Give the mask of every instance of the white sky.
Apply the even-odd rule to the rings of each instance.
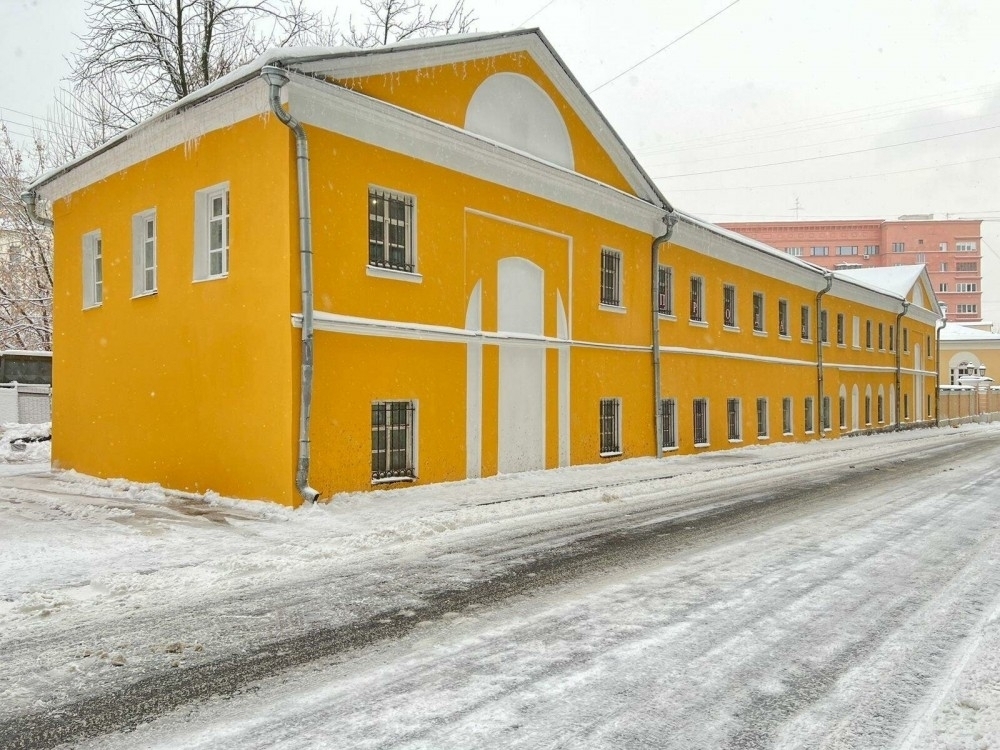
[[[837,3],[741,0],[687,37],[606,86],[602,84],[728,6],[732,0],[619,0],[613,3],[578,0],[466,0],[478,13],[477,31],[505,30],[522,24],[539,26],[669,199],[679,207],[713,221],[795,218],[794,205],[800,203],[799,219],[869,217],[893,218],[908,212],[993,219],[984,225],[984,316],[1000,322],[1000,47],[995,38],[1000,22],[1000,4],[978,0],[842,0]],[[32,115],[45,118],[55,89],[69,70],[65,58],[75,47],[74,33],[83,32],[85,0],[0,0],[0,61],[9,75],[0,77],[0,113],[16,131],[28,131]],[[307,0],[311,8],[339,9],[341,25],[358,6],[357,1]]]

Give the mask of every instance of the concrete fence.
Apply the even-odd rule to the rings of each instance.
[[[14,383],[2,383],[0,387],[0,424],[10,422],[26,424],[42,423],[51,421],[51,385],[33,385]]]
[[[939,408],[938,423],[942,425],[955,425],[970,422],[985,422],[1000,421],[1000,386],[949,385],[939,388]]]

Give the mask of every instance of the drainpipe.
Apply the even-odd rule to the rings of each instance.
[[[936,349],[935,360],[936,371],[935,378],[935,422],[940,427],[940,400],[941,370],[941,361],[940,356],[941,352],[940,341],[940,333],[947,323],[947,319],[944,315],[939,321],[935,323],[935,345]],[[938,328],[938,322],[942,324]]]
[[[824,375],[823,352],[823,344],[821,332],[822,310],[822,297],[832,289],[833,275],[831,271],[824,271],[825,287],[817,293],[816,302],[817,320],[816,324],[817,328],[817,388],[818,396],[817,407],[820,413],[819,435],[821,439],[824,435],[822,420],[823,420]],[[829,335],[829,319],[827,325],[827,338]]]
[[[897,314],[895,334],[896,341],[895,346],[895,414],[896,420],[895,429],[898,431],[901,427],[901,411],[900,407],[901,401],[901,340],[902,336],[901,327],[901,321],[909,306],[909,302],[903,299],[902,304],[902,310]]]
[[[652,297],[652,349],[653,371],[654,421],[656,451],[655,456],[660,459],[663,455],[662,436],[662,415],[660,407],[661,379],[659,311],[658,292],[659,248],[669,242],[677,222],[678,218],[672,209],[662,217],[666,228],[664,234],[654,239],[651,247],[652,281],[651,285]]]
[[[36,203],[37,196],[34,190],[30,190],[22,193],[20,198],[25,207],[27,213],[30,220],[46,228],[53,229],[53,220],[38,215]]]
[[[289,80],[287,73],[277,66],[267,65],[262,68],[261,75],[269,86],[270,105],[277,118],[294,132],[296,141],[297,187],[299,211],[299,239],[302,310],[300,405],[298,462],[295,481],[297,489],[305,502],[310,503],[317,501],[320,493],[308,485],[310,462],[310,424],[313,383],[313,273],[311,231],[311,211],[308,144],[306,134],[301,124],[281,107],[280,90]]]

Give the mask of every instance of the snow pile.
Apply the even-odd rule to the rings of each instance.
[[[51,422],[37,424],[29,424],[7,423],[0,425],[0,463],[20,463],[49,461],[51,444]]]

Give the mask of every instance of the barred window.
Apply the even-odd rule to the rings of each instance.
[[[753,293],[753,331],[763,332],[765,330],[764,325],[765,306],[763,293],[758,292]]]
[[[784,397],[782,403],[782,429],[784,435],[791,435],[793,431],[792,410],[792,399],[789,397]]]
[[[865,345],[868,350],[872,348],[872,320],[866,320],[865,327]]]
[[[824,396],[822,401],[821,410],[821,415],[822,429],[825,431],[832,429],[831,400],[830,396]]]
[[[723,286],[723,318],[724,326],[729,327],[735,327],[737,324],[736,311],[736,288],[732,285],[727,284]]]
[[[841,429],[846,429],[847,425],[846,398],[845,396],[839,396],[839,425]]]
[[[778,331],[780,336],[789,336],[788,306],[788,302],[785,300],[779,300],[778,305]]]
[[[381,401],[372,403],[371,414],[372,440],[372,481],[390,481],[396,479],[415,478],[414,441],[415,404],[411,401]]]
[[[884,342],[884,324],[880,322],[878,325],[878,348],[880,351],[885,349]]]
[[[866,394],[865,399],[864,408],[865,424],[870,426],[872,421],[871,404],[871,398],[870,394]]]
[[[889,325],[888,329],[889,349],[890,353],[895,351],[895,329],[893,325]]]
[[[909,398],[908,394],[903,394],[903,419],[909,419]]]
[[[693,431],[694,441],[696,446],[705,446],[709,444],[708,415],[708,403],[707,399],[695,399],[693,402]]]
[[[600,433],[600,456],[607,456],[620,455],[622,451],[621,446],[621,400],[617,398],[607,398],[600,401],[599,427]]]
[[[805,341],[810,339],[810,307],[805,305],[801,307],[801,339]]]
[[[814,401],[812,397],[806,397],[804,403],[804,418],[805,432],[810,433],[814,431]]]
[[[600,303],[606,305],[620,307],[622,294],[621,275],[621,253],[604,247],[601,254],[601,292]]]
[[[412,197],[387,192],[369,188],[369,265],[412,273],[415,269],[413,233],[414,201]]]
[[[674,399],[662,399],[660,404],[661,412],[661,446],[664,448],[677,448],[676,420],[676,403]]]
[[[703,310],[703,279],[692,275],[691,280],[690,305],[690,320],[699,322],[704,321]]]
[[[768,400],[763,397],[759,397],[756,404],[757,418],[757,434],[758,438],[765,438],[769,436],[768,421]]]
[[[903,342],[902,345],[902,349],[904,353],[909,353],[909,342],[908,329],[903,327],[902,332],[902,338]]]
[[[845,345],[845,317],[842,313],[837,315],[837,345]]]
[[[884,423],[884,397],[882,393],[877,394],[877,420],[879,424]]]
[[[673,285],[672,270],[670,267],[661,265],[658,269],[658,312],[667,315],[673,315]]]
[[[819,319],[820,339],[821,343],[829,343],[828,332],[828,312],[825,310],[821,310]]]
[[[741,401],[737,398],[728,398],[727,404],[728,439],[731,441],[741,441],[742,435]]]

